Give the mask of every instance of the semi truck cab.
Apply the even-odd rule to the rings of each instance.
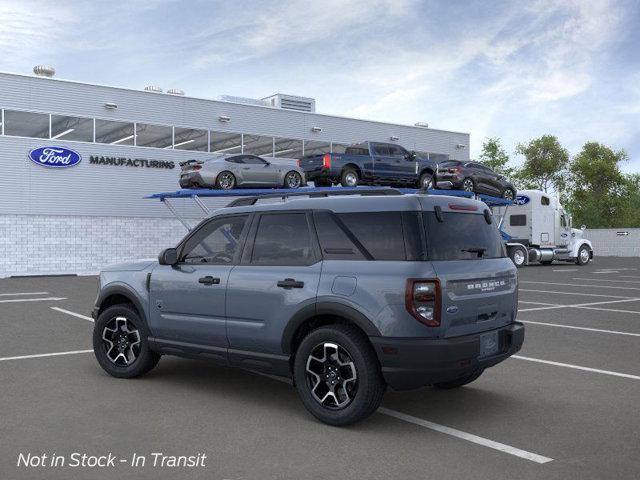
[[[578,229],[572,228],[571,217],[562,206],[557,198],[539,190],[523,190],[518,193],[513,205],[493,207],[493,214],[499,218],[501,230],[505,236],[507,251],[509,255],[518,267],[531,263],[551,264],[554,260],[559,261],[575,262],[580,265],[588,264],[593,258],[593,249],[591,243],[583,237],[585,227]]]

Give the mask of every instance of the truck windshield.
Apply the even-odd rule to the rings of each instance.
[[[506,253],[501,237],[495,223],[488,224],[483,215],[466,213],[442,212],[442,223],[436,217],[435,212],[424,212],[423,216],[426,233],[428,257],[431,260],[463,260],[495,258],[505,257]]]

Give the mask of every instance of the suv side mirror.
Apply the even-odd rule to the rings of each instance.
[[[408,152],[410,153],[405,154],[404,158],[407,160],[414,160],[416,157],[416,153],[414,151]]]
[[[170,265],[172,266],[178,264],[178,257],[176,248],[167,248],[161,252],[159,256],[159,265]]]

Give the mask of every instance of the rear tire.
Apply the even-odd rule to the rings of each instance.
[[[461,187],[463,191],[471,192],[475,192],[475,184],[472,178],[465,178],[462,183]]]
[[[295,354],[294,367],[294,377],[297,390],[306,409],[320,421],[327,424],[337,426],[347,425],[361,420],[371,415],[380,405],[386,387],[376,355],[364,334],[355,327],[347,325],[331,325],[313,330],[302,341]]]
[[[236,178],[231,172],[227,171],[223,171],[217,175],[215,184],[217,188],[224,190],[228,190],[233,189],[236,185]]]
[[[290,171],[285,175],[284,188],[295,189],[299,188],[302,184],[302,177],[298,172],[294,171]]]
[[[156,366],[160,358],[159,354],[151,350],[148,341],[149,331],[145,323],[131,306],[126,303],[109,307],[101,313],[95,323],[93,334],[93,347],[96,358],[101,367],[110,375],[119,378],[133,378],[141,376],[147,373]]]
[[[426,190],[435,188],[434,187],[433,180],[433,175],[427,172],[424,172],[420,177],[418,188]]]
[[[440,382],[433,385],[436,387],[442,389],[453,389],[461,387],[474,381],[482,375],[484,369],[480,370],[472,373],[451,381],[445,382]]]
[[[352,168],[348,167],[343,170],[341,176],[341,185],[344,187],[356,187],[359,181],[359,177],[357,171]]]

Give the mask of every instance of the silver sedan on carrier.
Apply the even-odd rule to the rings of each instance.
[[[239,187],[259,187],[296,188],[306,185],[305,173],[292,159],[290,163],[275,163],[255,155],[243,154],[235,154],[233,155],[221,155],[208,160],[191,160],[180,163],[181,173],[179,182],[181,188],[215,188],[227,190]]]

